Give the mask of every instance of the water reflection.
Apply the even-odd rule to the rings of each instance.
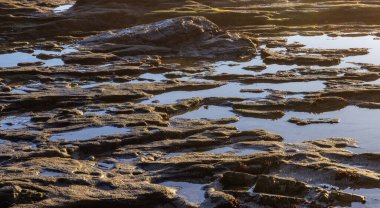
[[[0,67],[14,67],[18,65],[20,63],[25,63],[44,62],[43,66],[60,66],[64,65],[64,63],[61,58],[54,58],[46,60],[44,60],[37,58],[37,55],[44,53],[44,54],[55,55],[59,56],[65,54],[78,51],[76,49],[66,46],[65,45],[65,49],[59,52],[58,51],[36,50],[35,49],[33,53],[17,52],[2,54],[0,54]]]
[[[352,150],[359,152],[378,152],[380,149],[380,145],[378,141],[380,133],[380,129],[378,126],[380,122],[380,109],[366,109],[353,106],[349,106],[341,110],[316,114],[301,112],[287,112],[283,118],[276,120],[264,119],[248,117],[240,117],[239,121],[231,124],[242,130],[263,129],[282,135],[285,139],[285,142],[301,142],[307,140],[318,139],[322,139],[330,137],[349,137],[358,140],[360,148]],[[195,111],[186,113],[182,115],[176,116],[176,118],[187,118],[191,119],[208,118],[213,118],[232,117],[237,115],[232,112],[230,107],[209,106],[208,109],[202,108]],[[340,118],[341,122],[337,124],[316,124],[304,126],[298,126],[287,121],[292,117],[303,118],[303,119],[312,118],[316,119],[321,118]]]
[[[291,44],[297,42],[305,45],[305,48],[330,49],[338,49],[361,48],[369,48],[369,54],[356,56],[351,56],[343,58],[343,63],[349,64],[349,62],[359,63],[363,63],[380,64],[380,41],[377,37],[373,36],[346,37],[330,37],[326,35],[318,36],[302,36],[298,35],[296,36],[292,36],[288,37],[288,44]]]
[[[55,8],[53,10],[54,13],[61,13],[66,11],[75,5],[73,4],[64,4],[66,5],[62,5]]]
[[[320,81],[312,81],[308,82],[300,82],[278,83],[272,83],[274,84],[267,83],[247,84],[233,83],[229,83],[225,85],[211,89],[194,91],[177,91],[160,94],[142,102],[143,104],[147,104],[158,101],[161,104],[166,104],[175,103],[177,100],[186,99],[197,97],[205,98],[214,97],[230,97],[247,99],[252,100],[256,100],[262,98],[264,98],[269,95],[269,92],[255,93],[251,93],[241,92],[242,89],[263,89],[278,90],[294,92],[306,92],[319,91],[325,88],[324,82]]]
[[[160,183],[160,185],[171,187],[173,187],[177,189],[177,194],[181,196],[186,200],[190,202],[198,203],[198,204],[202,203],[205,199],[205,192],[202,188],[204,187],[204,184],[197,184],[186,182],[167,181],[167,182]]]

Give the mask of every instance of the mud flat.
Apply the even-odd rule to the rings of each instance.
[[[110,207],[199,207],[203,208],[226,207],[380,207],[380,129],[380,76],[379,1],[213,1],[143,0],[13,1],[0,2],[0,196],[0,207],[67,207],[71,208]]]

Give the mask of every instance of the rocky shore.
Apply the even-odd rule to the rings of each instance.
[[[24,208],[45,207],[85,208],[100,207],[150,207],[165,208],[196,207],[207,208],[290,207],[380,207],[380,155],[379,151],[380,85],[380,38],[380,9],[377,1],[314,1],[180,0],[79,0],[75,2],[68,0],[50,1],[0,0],[0,159],[0,207]]]

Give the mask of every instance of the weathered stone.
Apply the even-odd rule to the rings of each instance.
[[[313,119],[312,118],[308,119],[304,119],[293,117],[289,119],[288,122],[296,124],[301,126],[305,125],[316,124],[321,124],[325,123],[330,124],[335,124],[340,122],[340,119],[331,119],[327,118]]]
[[[120,55],[125,54],[125,55],[142,54],[162,54],[162,49],[165,49],[164,54],[178,57],[229,58],[236,58],[255,55],[255,44],[249,38],[241,36],[237,34],[229,33],[223,31],[215,24],[203,17],[190,16],[188,17],[182,17],[165,20],[158,22],[145,25],[141,25],[117,31],[97,35],[83,40],[80,43],[90,48],[93,45],[101,43],[117,43],[125,45],[124,49],[119,48],[116,52]],[[126,53],[120,50],[129,51]],[[157,48],[152,48],[153,45]]]

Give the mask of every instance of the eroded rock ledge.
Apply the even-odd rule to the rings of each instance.
[[[255,55],[256,49],[255,44],[248,37],[233,33],[226,32],[222,30],[215,24],[204,17],[196,16],[188,16],[169,19],[153,23],[110,32],[104,33],[87,38],[79,43],[96,52],[111,52],[120,55],[159,54],[165,56],[169,56],[193,58],[229,58],[250,57]]]
[[[187,1],[169,0],[80,0],[68,11],[58,14],[52,12],[53,7],[72,2],[64,0],[11,0],[0,3],[1,34],[0,43],[1,53],[25,52],[30,54],[37,50],[49,50],[35,56],[41,61],[17,63],[18,67],[0,68],[0,207],[24,208],[47,207],[51,208],[134,207],[180,208],[293,207],[321,207],[348,206],[366,201],[366,197],[355,193],[353,189],[380,189],[380,153],[355,153],[356,141],[349,138],[330,138],[291,143],[287,137],[261,129],[238,130],[236,123],[245,119],[280,119],[300,125],[338,125],[338,118],[292,118],[288,120],[282,117],[295,112],[322,113],[353,107],[380,109],[380,85],[368,84],[379,79],[380,65],[357,65],[350,67],[337,67],[347,57],[373,53],[366,48],[332,49],[309,48],[300,43],[288,43],[284,36],[299,34],[321,34],[328,31],[330,36],[339,31],[352,32],[375,36],[379,30],[378,6],[371,0],[358,2],[324,1],[290,2],[286,1],[204,0]],[[263,64],[250,63],[241,69],[250,70],[249,74],[240,74],[232,67],[238,63],[226,63],[232,69],[216,73],[218,68],[202,62],[194,64],[192,58],[231,59],[254,56],[256,45],[260,46]],[[323,87],[315,90],[300,89],[296,92],[286,88],[273,89],[264,85],[258,88],[241,85],[234,94],[225,89],[246,83],[290,84],[323,81]],[[218,119],[205,118],[189,119],[180,117],[195,111],[215,108],[229,116]],[[199,188],[188,191],[199,196],[200,200],[189,200],[180,189],[167,183]],[[66,46],[80,41],[82,48],[73,53],[60,53]],[[273,72],[269,63],[281,65],[300,65],[296,68]],[[38,66],[54,59],[62,60],[66,66]],[[189,95],[168,104],[160,96],[171,99],[183,94]],[[202,90],[204,94],[190,94]]]

